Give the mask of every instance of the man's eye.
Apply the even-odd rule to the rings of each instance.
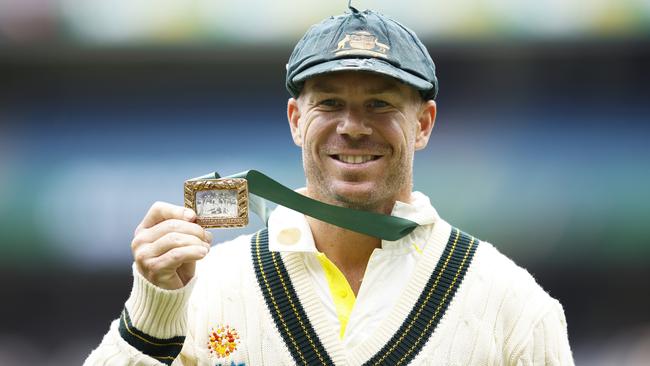
[[[368,107],[373,108],[382,108],[390,106],[391,105],[387,102],[380,100],[373,100],[368,103]]]
[[[319,105],[327,107],[333,108],[341,106],[341,104],[338,100],[334,99],[326,99],[319,102]]]

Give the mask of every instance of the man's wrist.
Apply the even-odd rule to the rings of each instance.
[[[141,275],[134,264],[133,269],[133,287],[129,298],[126,302],[125,308],[130,318],[132,326],[138,330],[151,336],[164,339],[184,335],[186,330],[187,306],[194,285],[195,277],[182,288],[175,290],[168,290],[157,287]]]

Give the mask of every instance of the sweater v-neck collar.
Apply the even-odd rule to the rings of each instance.
[[[339,338],[337,330],[329,321],[324,306],[312,286],[302,257],[305,253],[295,252],[288,252],[282,253],[282,258],[297,295],[317,335],[335,364],[339,365],[352,364],[361,364],[368,360],[384,346],[399,329],[417,301],[443,252],[451,231],[451,226],[442,220],[437,220],[427,244],[424,249],[422,257],[418,262],[410,278],[394,308],[389,312],[389,316],[381,322],[376,332],[357,346],[352,352],[346,353],[343,343]]]

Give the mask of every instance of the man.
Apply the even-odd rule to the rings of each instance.
[[[120,318],[115,321],[99,347],[89,357],[86,364],[315,365],[568,365],[573,364],[562,308],[529,275],[489,245],[452,227],[440,218],[425,195],[411,190],[414,152],[426,147],[435,121],[437,84],[433,61],[415,34],[395,21],[371,11],[360,12],[352,7],[350,12],[314,25],[296,46],[287,66],[287,87],[292,96],[288,102],[287,113],[293,141],[301,148],[307,185],[299,193],[327,204],[407,219],[419,225],[409,233],[396,240],[383,240],[306,216],[280,205],[269,218],[268,229],[210,248],[212,235],[193,222],[197,216],[192,210],[164,203],[154,204],[136,230],[132,245],[134,259],[134,287]]]

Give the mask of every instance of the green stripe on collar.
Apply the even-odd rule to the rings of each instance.
[[[368,361],[363,365],[384,365],[388,364],[396,366],[405,365],[412,361],[422,349],[433,333],[453,298],[465,275],[472,259],[479,241],[473,237],[454,228],[443,253],[426,285],[405,321],[387,343]]]
[[[473,237],[453,228],[442,255],[431,274],[425,287],[405,320],[398,330],[384,346],[363,365],[405,365],[412,361],[422,349],[433,333],[446,311],[463,279],[472,260],[479,241]],[[266,304],[281,335],[295,362],[300,365],[334,365],[332,359],[323,346],[307,316],[298,297],[279,253],[268,251],[268,231],[264,228],[251,238],[253,264],[258,282]]]
[[[166,339],[162,339],[150,336],[135,328],[132,324],[128,312],[125,307],[120,317],[119,332],[123,339],[132,346],[141,352],[167,365],[171,364],[181,351],[185,339],[184,335]]]
[[[276,326],[296,363],[300,365],[310,366],[315,365],[335,365],[326,351],[309,320],[299,300],[279,253],[268,251],[268,229],[263,229],[252,237],[252,258],[257,279],[267,305],[270,310]]]

